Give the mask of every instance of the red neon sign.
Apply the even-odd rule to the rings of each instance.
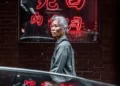
[[[67,83],[64,83],[60,84],[60,86],[74,86],[71,84]],[[42,84],[41,82],[41,86],[54,86],[52,84],[50,85],[47,84],[47,82],[43,82]],[[50,83],[49,82],[49,84],[50,84]]]
[[[47,0],[46,4],[47,10],[49,10],[53,11],[58,9],[59,7],[59,6],[56,2],[56,0],[53,0],[49,1],[51,0]],[[54,4],[54,5],[53,6],[53,4]]]
[[[38,6],[37,4],[36,9],[40,9],[45,5],[46,1],[47,0],[38,0]]]
[[[32,24],[37,23],[38,27],[39,25],[40,27],[43,22],[43,16],[39,15],[39,13],[37,11],[36,14],[31,16],[31,20],[30,23]]]
[[[36,86],[36,82],[33,80],[25,80],[24,83],[26,86]]]
[[[55,14],[48,20],[48,24],[49,23],[53,22],[51,20],[51,18],[58,15],[56,14]]]
[[[69,27],[69,31],[73,28],[77,29],[76,30],[76,31],[80,31],[82,23],[82,18],[77,16],[73,17],[73,18],[70,23]]]
[[[66,0],[66,3],[69,8],[76,8],[77,10],[81,10],[85,4],[85,0]]]
[[[50,0],[52,1],[48,0],[38,0],[38,5],[36,7],[37,10],[40,9],[46,4],[47,10],[49,10],[53,11],[58,9],[59,7],[58,3],[56,3],[56,0]]]
[[[51,21],[52,23],[51,18],[57,15],[55,13],[48,21],[48,27],[50,27]]]
[[[65,84],[60,84],[60,86],[74,86],[71,84],[67,83]]]

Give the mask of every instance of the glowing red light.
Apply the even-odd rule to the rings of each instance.
[[[46,1],[47,0],[38,0],[38,6],[37,4],[36,9],[40,9],[45,5]]]
[[[85,4],[85,0],[66,0],[66,3],[69,8],[76,8],[78,11],[82,9]]]
[[[25,80],[24,83],[26,86],[36,86],[36,82],[33,80]]]
[[[58,3],[56,3],[56,0],[53,0],[49,1],[51,0],[47,0],[46,4],[47,10],[49,10],[53,11],[58,9],[59,7]],[[54,5],[53,6],[53,4],[54,4]]]
[[[40,86],[45,86],[46,84],[46,82],[44,82],[40,84],[42,85]]]
[[[64,84],[60,84],[60,86],[74,86],[72,84],[66,83]]]
[[[57,16],[56,15],[55,13],[48,21],[48,27],[50,27],[51,21],[52,23],[51,19],[53,16]]]
[[[80,17],[75,16],[75,18],[74,16],[70,23],[69,27],[69,31],[73,28],[77,29],[76,30],[76,31],[80,31],[82,23],[82,18]]]
[[[37,23],[38,27],[39,25],[40,27],[43,22],[43,16],[39,15],[39,13],[37,11],[36,14],[31,16],[31,20],[30,23],[32,24]]]
[[[51,18],[57,15],[58,14],[54,14],[48,21],[50,24],[51,22]]]

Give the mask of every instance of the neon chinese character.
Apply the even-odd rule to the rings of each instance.
[[[33,80],[25,80],[24,83],[26,86],[36,86],[36,82]]]
[[[82,22],[82,18],[80,17],[75,16],[75,18],[74,16],[70,23],[69,27],[69,31],[73,28],[77,29],[76,30],[76,31],[80,31]]]
[[[45,5],[46,1],[47,0],[38,0],[38,6],[37,4],[36,9],[40,9]]]
[[[57,15],[55,14],[51,17],[49,18],[48,23],[48,27],[50,27],[51,21],[52,23],[51,19],[54,15],[55,16]]]
[[[31,24],[38,23],[36,24],[40,26],[43,22],[43,16],[39,15],[39,13],[37,11],[36,14],[31,16],[31,20],[30,22]]]
[[[56,4],[56,0],[47,0],[46,4],[47,10],[49,10],[53,11],[58,9],[59,7],[57,3]],[[48,3],[48,1],[49,1],[49,2]],[[54,4],[54,5],[53,6],[53,4]]]
[[[55,16],[57,16],[57,14],[54,14],[48,21],[48,23],[51,23],[51,18]]]
[[[76,8],[77,10],[81,10],[85,4],[85,0],[66,0],[66,3],[69,8]]]

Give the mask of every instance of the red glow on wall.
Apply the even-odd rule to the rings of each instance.
[[[74,18],[70,21],[69,30],[69,31],[73,29],[72,28],[76,29],[76,31],[80,31],[82,24],[82,18],[77,16],[73,17]]]
[[[39,25],[40,27],[43,22],[43,16],[40,15],[39,12],[36,12],[36,14],[31,16],[30,24],[31,23],[32,24],[37,23],[38,27]]]
[[[76,8],[78,11],[82,9],[85,4],[85,0],[66,0],[66,3],[69,8]]]
[[[47,0],[41,0],[43,1],[39,0],[38,1],[38,6],[37,4],[36,9],[40,9],[45,5],[46,1]]]
[[[58,3],[56,3],[56,0],[47,0],[46,4],[47,10],[53,11],[58,9],[59,7]]]
[[[25,86],[36,86],[36,82],[33,80],[25,80],[24,82]]]

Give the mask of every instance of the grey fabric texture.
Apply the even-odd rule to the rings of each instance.
[[[53,55],[51,61],[50,73],[51,72],[52,72],[64,74],[76,76],[75,67],[74,52],[74,51],[71,45],[66,36],[64,36],[60,38],[56,43],[56,44]],[[54,81],[59,83],[64,82],[71,80],[71,78],[67,77],[59,76],[55,75],[51,75],[51,76],[53,80]]]

